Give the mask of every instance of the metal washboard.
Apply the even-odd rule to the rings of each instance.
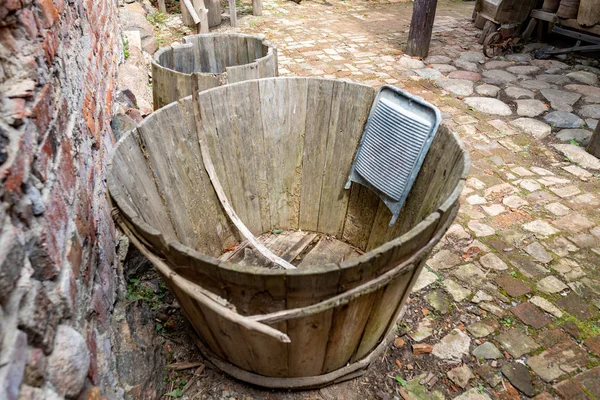
[[[374,191],[393,213],[390,226],[394,225],[414,183],[441,121],[441,115],[438,109],[421,98],[391,86],[384,86],[378,92],[370,112],[345,188],[349,189],[352,182],[356,182]]]

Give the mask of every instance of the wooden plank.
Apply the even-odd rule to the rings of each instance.
[[[170,284],[169,286],[169,290],[175,297],[180,305],[183,312],[190,323],[199,336],[208,347],[216,354],[220,357],[224,358],[225,356],[219,345],[219,344],[214,335],[209,328],[200,306],[195,301],[185,294],[181,292],[177,286]]]
[[[265,234],[258,238],[269,250],[286,261],[291,262],[318,236],[316,234],[299,231],[295,232],[285,232],[279,235]],[[252,246],[248,241],[244,241],[233,251],[219,258],[234,264],[261,266],[270,268],[270,262],[256,252],[252,252],[249,258],[248,251],[252,251]]]
[[[259,74],[258,63],[251,63],[232,67],[227,67],[227,77],[228,83],[234,83],[243,81],[247,80],[258,79],[260,78]]]
[[[380,201],[379,197],[371,190],[363,186],[353,182],[351,186],[346,219],[344,224],[343,239],[354,246],[359,248],[364,251],[366,250],[377,212]]]
[[[334,85],[329,129],[323,179],[319,209],[318,231],[338,237],[342,236],[344,222],[346,215],[349,193],[344,187],[349,173],[351,164],[368,116],[373,99],[374,91],[371,87],[340,81],[336,81]]]
[[[384,288],[380,290],[379,297],[372,305],[372,309],[368,312],[369,316],[360,342],[357,350],[351,361],[356,361],[361,359],[371,351],[383,337],[395,310],[407,289],[414,271],[410,271],[411,273],[401,276]]]
[[[319,208],[322,186],[326,152],[326,148],[329,129],[334,81],[330,80],[311,80],[308,83],[307,95],[306,126],[304,141],[304,146],[302,170],[302,181],[299,224],[300,229],[316,231],[318,227]]]
[[[165,0],[158,0],[159,12],[163,14],[167,14],[166,3],[165,5]]]
[[[288,354],[288,374],[292,377],[310,376],[321,375],[331,324],[332,309],[329,309],[321,313],[307,317],[287,321],[287,333],[293,345],[287,346]],[[299,269],[290,271],[286,277],[287,289],[287,309],[302,307],[319,302],[336,294],[338,289],[339,275],[339,268],[335,265],[324,266],[318,266],[308,269]]]
[[[198,96],[199,90],[195,85],[193,91],[193,102],[195,106],[195,116],[196,124],[204,166],[222,206],[229,218],[240,232],[254,247],[264,257],[276,264],[287,269],[296,269],[293,265],[281,259],[272,253],[253,236],[252,225],[246,226],[232,206],[222,187],[211,159],[208,147],[202,126],[201,112],[198,104],[200,100]],[[239,98],[226,95],[232,86],[226,86],[222,91],[210,91],[213,104],[224,98],[223,104],[229,105],[224,107],[218,107],[226,114],[228,110],[237,114],[236,111],[242,114],[246,110],[242,107],[238,109],[234,108],[239,104]],[[251,202],[256,199],[256,190],[252,191],[251,185],[246,177],[246,186],[243,179],[241,185],[231,179],[229,181],[230,190],[235,194],[240,189],[245,189],[245,194]],[[246,206],[246,219],[253,223],[258,218],[258,227],[254,226],[255,231],[260,228],[260,216],[255,203],[249,203],[242,197],[241,204]],[[234,144],[235,148],[231,150],[239,152],[240,148],[237,142],[243,128],[248,128],[244,126],[228,125],[221,133],[226,132],[230,135],[229,140]],[[239,155],[232,152],[228,155],[224,153],[225,165],[231,172],[230,166],[238,161]],[[242,118],[243,121],[258,121],[254,118]],[[249,85],[239,85],[237,89],[244,88]],[[228,149],[227,145],[222,145],[221,149]],[[241,121],[237,117],[234,121]],[[231,122],[230,118],[225,119]],[[244,99],[249,98],[244,95]]]
[[[161,193],[171,213],[172,219],[181,241],[185,244],[204,253],[216,256],[220,254],[225,245],[229,243],[233,235],[229,233],[222,237],[218,234],[228,228],[218,216],[223,214],[220,206],[215,200],[211,183],[206,173],[202,169],[202,160],[195,130],[189,129],[186,115],[177,102],[163,108],[144,121],[140,126],[140,137],[147,151],[147,156],[158,181]]]
[[[221,239],[221,251],[229,248],[236,244],[240,241],[239,233],[235,227],[223,211],[219,200],[213,188],[208,175],[203,167],[203,161],[201,151],[199,150],[198,135],[195,126],[195,120],[193,106],[191,97],[179,102],[180,107],[184,114],[184,118],[189,128],[190,136],[187,140],[198,145],[194,153],[197,157],[195,161],[202,178],[197,182],[202,185],[201,191],[203,196],[208,199],[204,203],[208,211],[213,212],[213,217],[216,221],[215,229],[217,234]],[[214,119],[210,119],[215,116],[201,105],[201,115],[207,116],[203,121],[203,129],[204,133],[209,132],[214,133],[215,128]],[[201,102],[210,105],[210,97],[200,95]],[[190,147],[194,147],[191,143]]]
[[[295,260],[304,250],[308,245],[312,243],[318,235],[314,233],[305,233],[305,235],[292,246],[287,249],[286,251],[281,254],[281,258],[287,261],[291,262]]]
[[[303,152],[306,114],[307,79],[294,79],[268,80],[258,81],[260,94],[261,113],[264,135],[264,151],[267,158],[268,195],[270,208],[271,224],[270,228],[298,229],[298,221],[300,202],[300,191],[302,183],[301,169]]]
[[[276,71],[277,68],[275,54],[271,53],[265,56],[260,58],[257,61],[260,78],[266,78],[273,77],[277,76]]]
[[[284,310],[286,306],[286,287],[285,280],[277,271],[267,272],[263,271],[259,274],[241,267],[231,266],[224,266],[219,269],[226,298],[231,300],[241,315],[251,315],[264,314],[277,311]],[[255,372],[267,376],[287,376],[287,352],[285,344],[254,332],[246,331],[243,336],[254,357],[253,362]],[[285,321],[270,325],[285,333],[287,328]]]
[[[558,19],[555,13],[543,12],[545,11],[539,10],[532,10],[531,13],[531,17],[539,20],[546,21],[553,23],[557,23]]]
[[[237,19],[236,4],[235,0],[228,0],[229,8],[230,23],[232,27],[237,27],[238,23],[237,24]]]
[[[112,162],[116,166],[111,169],[116,182],[122,188],[123,192],[129,199],[123,198],[138,214],[145,221],[156,229],[160,230],[166,241],[178,240],[175,230],[162,200],[157,190],[156,184],[139,146],[138,131],[134,130],[119,143]]]
[[[256,16],[261,16],[262,14],[262,0],[252,0],[252,7],[253,15]]]
[[[380,292],[375,292],[364,295],[358,299],[345,305],[335,308],[333,315],[333,319],[332,326],[330,331],[325,360],[323,368],[323,373],[330,372],[346,365],[356,350],[362,335],[374,301],[380,297]]]
[[[437,4],[437,0],[421,0],[413,4],[413,10],[407,45],[406,52],[409,55],[423,58],[427,57],[431,40]]]
[[[242,65],[247,64],[253,60],[249,57],[248,50],[247,41],[247,37],[240,35],[236,35],[235,38],[236,47],[235,51],[236,59],[236,65]]]
[[[306,268],[317,265],[324,265],[330,263],[336,263],[356,257],[360,255],[354,248],[347,244],[332,238],[322,237],[320,241],[313,247],[309,253],[304,256],[298,267],[301,268]]]
[[[249,209],[252,213],[253,231],[258,234],[271,230],[271,205],[269,200],[268,159],[268,154],[264,144],[263,125],[261,119],[261,98],[259,85],[255,82],[250,82],[226,90],[230,105],[236,105],[230,110],[236,117],[232,123],[234,127],[234,132],[238,132],[239,156],[237,160],[240,169],[239,176]]]
[[[360,258],[341,264],[340,291],[344,291],[354,288],[379,276],[407,260],[426,244],[434,234],[439,222],[439,214],[434,213],[407,235],[385,244]],[[374,347],[385,333],[390,318],[395,311],[400,300],[404,294],[403,288],[407,287],[413,273],[413,268],[405,268],[406,272],[398,276],[385,287],[379,290],[379,294],[374,297],[369,318],[359,343],[354,347],[357,351],[352,360],[359,360]],[[358,299],[355,307],[360,307],[361,303],[368,303],[370,298]],[[398,282],[405,280],[406,285]]]

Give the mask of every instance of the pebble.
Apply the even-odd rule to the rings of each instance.
[[[537,282],[536,286],[538,290],[544,293],[548,294],[552,294],[560,292],[568,288],[564,283],[554,276],[550,276],[546,277]]]
[[[572,107],[581,97],[581,95],[563,90],[551,89],[542,89],[541,92],[542,96],[547,99],[555,110],[565,111],[572,112]]]
[[[526,100],[516,100],[517,106],[517,114],[521,116],[530,117],[535,117],[540,115],[546,112],[548,108],[544,103],[538,100],[532,99]]]
[[[494,270],[498,271],[502,271],[508,269],[507,264],[494,253],[488,253],[480,258],[479,260],[483,267]]]
[[[498,359],[503,357],[503,355],[493,343],[489,342],[485,342],[474,349],[472,353],[475,357],[479,358],[488,359]]]
[[[435,80],[435,84],[445,90],[455,95],[462,96],[470,96],[473,92],[473,82],[466,80],[451,79],[445,78],[440,78]]]
[[[585,118],[592,118],[596,119],[600,118],[600,104],[595,104],[593,105],[588,105],[581,107],[578,114]]]
[[[502,70],[488,70],[483,72],[483,81],[487,83],[494,84],[501,84],[511,82],[518,80],[516,76],[506,71]]]
[[[533,74],[539,71],[540,69],[539,67],[535,66],[513,66],[508,68],[507,67],[507,71],[514,74],[521,75],[526,75]]]
[[[584,129],[563,129],[554,136],[559,140],[563,142],[569,142],[573,140],[584,145],[588,144],[592,134],[592,132]]]
[[[477,93],[483,96],[495,97],[499,94],[500,88],[496,86],[487,84],[483,84],[476,87],[475,90]]]
[[[525,117],[519,118],[510,122],[510,124],[518,128],[522,131],[526,133],[531,135],[537,139],[543,139],[551,133],[551,128],[549,125],[535,119]]]
[[[570,144],[554,144],[552,146],[569,159],[582,167],[596,170],[600,170],[600,160],[585,151],[585,149],[579,146],[575,146]]]
[[[398,61],[398,65],[401,67],[409,69],[421,69],[426,67],[426,66],[422,61],[406,56],[402,56]]]
[[[435,69],[431,68],[424,68],[420,69],[415,69],[414,72],[418,75],[423,78],[429,79],[433,79],[438,78],[442,76],[441,72]]]
[[[532,91],[522,88],[514,86],[513,86],[506,88],[504,91],[507,96],[513,99],[526,99],[524,98],[532,99],[536,96],[535,95]]]
[[[447,372],[448,377],[459,387],[464,388],[468,385],[469,380],[475,377],[472,372],[468,366],[463,364],[461,366],[454,368]]]
[[[560,128],[578,128],[584,125],[586,123],[576,115],[572,113],[564,111],[555,111],[546,115],[544,118],[545,121],[555,127]]]
[[[57,328],[54,349],[48,358],[48,365],[47,372],[49,381],[64,394],[69,397],[77,397],[83,388],[90,364],[90,355],[85,341],[79,332],[68,326],[60,324]]]
[[[478,111],[489,114],[495,115],[508,116],[512,114],[510,107],[503,102],[497,99],[490,98],[484,97],[470,97],[464,100],[466,104]]]
[[[457,361],[461,360],[463,355],[468,355],[471,341],[470,337],[458,329],[455,329],[433,346],[432,354],[440,359]]]
[[[547,222],[543,220],[536,220],[525,224],[524,223],[523,228],[527,231],[532,232],[539,235],[546,236],[553,235],[560,232]]]
[[[568,77],[576,81],[589,85],[596,85],[598,82],[598,78],[594,73],[583,71],[575,71],[577,72],[572,72],[566,75]]]

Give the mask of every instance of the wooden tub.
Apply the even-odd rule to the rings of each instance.
[[[183,44],[176,43],[168,47],[161,48],[155,53],[152,64],[153,100],[155,110],[192,94],[191,84],[192,74],[196,73],[200,89],[204,90],[229,83],[233,83],[253,79],[277,77],[277,49],[265,41],[264,37],[241,34],[201,34],[184,37]]]
[[[220,182],[241,219],[272,251],[300,267],[294,271],[245,265],[252,252],[245,246],[221,208],[201,160],[191,96],[152,113],[136,130],[119,140],[108,173],[108,186],[116,220],[134,243],[157,267],[201,339],[201,350],[211,362],[236,378],[265,387],[302,389],[321,386],[360,375],[385,347],[394,334],[396,321],[428,255],[455,217],[469,162],[468,155],[456,134],[441,126],[397,223],[389,228],[390,211],[372,192],[354,183],[349,191],[343,188],[375,94],[374,88],[350,82],[312,78],[277,78],[241,82],[200,92],[199,106],[203,129]],[[276,229],[282,236],[267,233]]]

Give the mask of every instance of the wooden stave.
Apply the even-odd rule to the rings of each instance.
[[[262,275],[273,275],[273,277],[279,275],[307,275],[306,272],[287,271],[283,274],[279,274],[279,271],[275,271],[265,274],[265,270],[259,268],[252,271],[248,267],[238,268],[237,266],[229,265],[226,263],[220,263],[215,260],[211,259],[211,257],[205,256],[203,261],[204,265],[208,264],[212,264],[213,266],[217,266],[217,269],[225,274],[232,272],[243,275],[248,273],[247,277],[255,277],[257,274]],[[366,258],[366,261],[377,258],[383,258],[380,252],[374,251],[383,248],[385,248],[384,256],[389,257],[389,253],[398,247],[402,245],[402,240],[393,240],[368,253],[358,258]],[[334,266],[329,267],[325,266],[321,273],[337,275],[341,273],[340,266]],[[446,201],[446,203],[451,202],[453,205],[456,201],[460,192],[455,190],[453,194]],[[200,257],[192,251],[191,257],[192,263],[197,264],[193,261],[197,261],[202,258]],[[357,266],[349,262],[342,267],[349,269]],[[174,246],[170,245],[166,253],[173,253],[174,249]],[[135,225],[136,221],[139,225],[139,219],[129,217],[130,219]],[[179,270],[187,266],[183,266],[175,264],[175,269]],[[135,212],[132,210],[123,210],[125,214]],[[464,176],[467,172],[463,166],[463,182],[464,180]],[[411,230],[404,235],[397,239],[405,238]],[[465,164],[469,163],[467,157],[465,157]],[[201,266],[196,264],[194,269],[197,269]],[[156,231],[151,233],[156,237]],[[109,183],[109,191],[111,190],[111,186]],[[358,274],[362,276],[362,271]],[[282,278],[274,278],[278,280]],[[359,301],[360,299],[355,300]]]

